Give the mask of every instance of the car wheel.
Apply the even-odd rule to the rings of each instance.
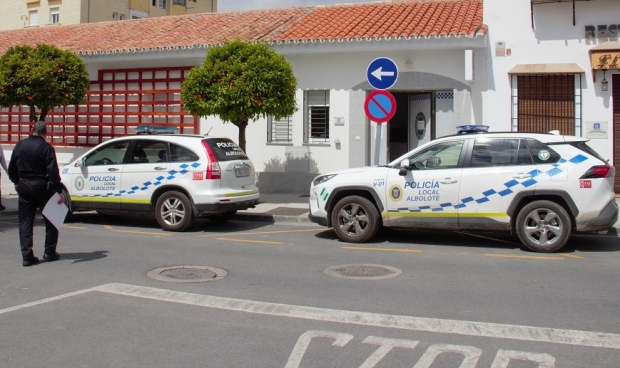
[[[232,211],[228,211],[223,213],[208,215],[207,214],[206,218],[213,222],[216,222],[221,223],[226,222],[230,220],[236,215],[237,211],[238,210],[234,210]]]
[[[169,191],[160,196],[156,204],[155,212],[155,216],[159,224],[164,230],[171,231],[183,231],[193,224],[195,218],[192,209],[191,204],[187,196],[177,191]]]
[[[519,213],[516,220],[516,232],[523,245],[532,251],[541,252],[555,252],[562,248],[567,242],[571,232],[572,226],[570,217],[565,209],[560,205],[551,201],[542,200],[532,202],[523,207]]]
[[[365,198],[358,196],[351,196],[341,199],[335,206],[332,213],[332,225],[337,236],[342,240],[347,242],[358,243],[366,242],[375,236],[380,227],[380,216],[378,210],[372,202]]]

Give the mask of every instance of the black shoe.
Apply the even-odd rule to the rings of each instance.
[[[22,262],[23,267],[27,267],[38,264],[40,259],[34,256],[31,258],[30,258],[23,260],[23,264]]]
[[[60,254],[57,252],[55,252],[50,254],[46,253],[43,256],[43,261],[46,262],[51,262],[59,259],[60,258]]]
[[[0,204],[0,211],[2,211],[6,209],[6,207],[4,205]]]

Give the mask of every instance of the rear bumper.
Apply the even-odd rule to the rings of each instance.
[[[590,219],[586,221],[578,222],[576,224],[576,231],[581,232],[591,232],[608,230],[610,228],[617,222],[618,218],[618,205],[615,199],[612,199],[599,215],[597,218]]]
[[[227,212],[237,210],[243,210],[254,207],[259,203],[259,199],[258,198],[254,199],[246,200],[234,202],[223,202],[204,204],[195,204],[196,214],[198,216],[208,215],[210,214]]]

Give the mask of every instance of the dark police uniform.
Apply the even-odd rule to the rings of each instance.
[[[22,254],[24,261],[31,261],[35,259],[33,252],[33,224],[37,208],[43,209],[47,202],[55,192],[61,193],[62,189],[56,156],[54,148],[41,136],[32,135],[16,144],[10,160],[8,174],[10,179],[16,186],[16,190],[19,196],[18,210],[19,214],[19,231]],[[52,223],[45,219],[46,232],[45,243],[45,255],[51,255],[55,254],[58,237],[58,231]]]

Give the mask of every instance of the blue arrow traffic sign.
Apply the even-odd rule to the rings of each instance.
[[[367,68],[367,79],[371,86],[380,90],[388,89],[394,85],[398,77],[398,68],[395,62],[388,58],[381,57],[372,61]]]
[[[383,90],[375,90],[369,94],[365,101],[364,108],[369,119],[379,124],[384,123],[391,119],[394,115],[396,111],[396,101],[394,97],[390,92]]]

